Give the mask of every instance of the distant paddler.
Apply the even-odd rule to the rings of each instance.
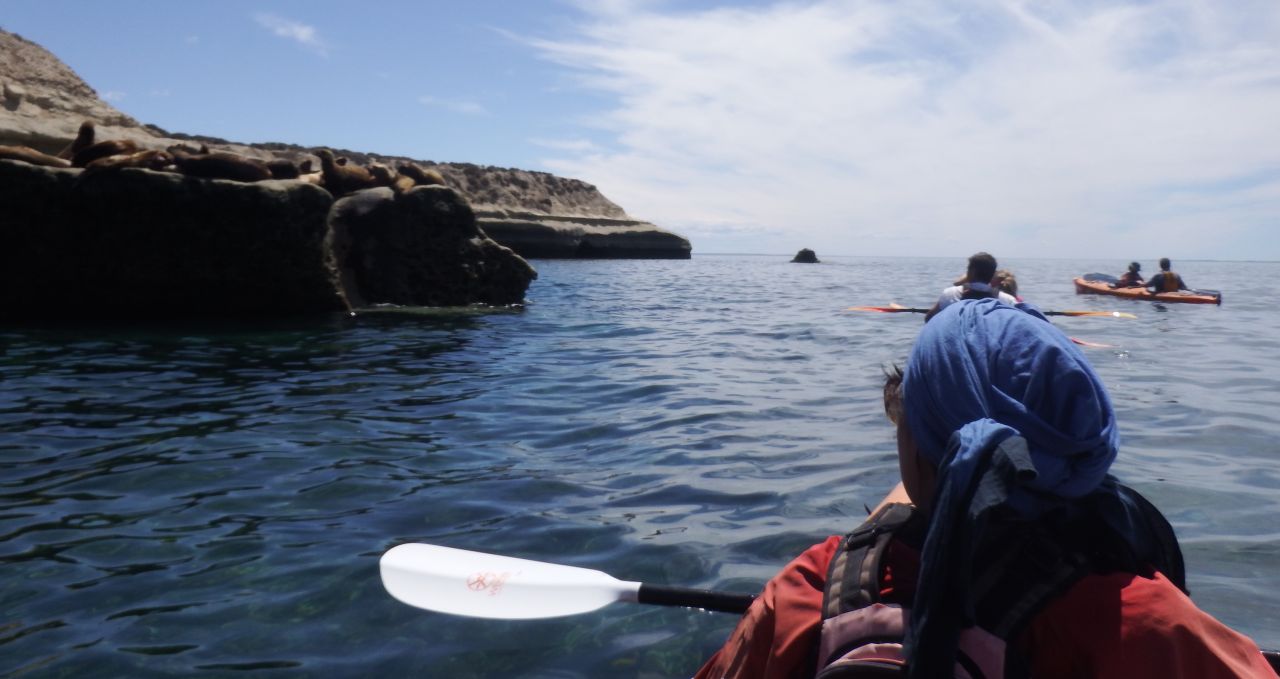
[[[950,305],[963,299],[973,299],[996,298],[1011,306],[1018,304],[1018,300],[1012,295],[1001,291],[992,285],[998,268],[996,259],[987,252],[977,252],[969,258],[965,277],[952,286],[943,290],[937,302],[925,315],[926,322],[943,309]]]
[[[1130,263],[1127,272],[1122,275],[1115,283],[1111,284],[1111,288],[1120,288],[1143,287],[1147,284],[1140,273],[1141,267],[1139,263],[1135,261]]]
[[[1159,264],[1161,271],[1146,282],[1146,287],[1154,292],[1175,292],[1189,289],[1179,274],[1171,270],[1171,263],[1169,258],[1163,258],[1159,260]]]

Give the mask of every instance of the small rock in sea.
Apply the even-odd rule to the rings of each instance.
[[[805,248],[800,250],[791,261],[794,263],[819,263],[816,254],[813,250]]]

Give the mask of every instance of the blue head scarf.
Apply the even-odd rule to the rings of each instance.
[[[973,624],[973,605],[967,595],[974,553],[992,509],[1000,507],[1023,519],[1034,519],[1047,510],[1096,491],[1108,480],[1107,471],[1117,455],[1118,437],[1112,404],[1105,388],[1081,352],[1043,316],[990,299],[961,301],[950,305],[925,324],[908,359],[903,382],[903,409],[920,454],[938,468],[938,481],[908,638],[912,653],[911,676],[949,676],[960,628]]]
[[[951,304],[926,325],[915,342],[903,380],[904,408],[920,454],[940,469],[972,466],[976,452],[992,439],[1020,435],[1027,440],[1037,473],[1029,488],[1063,498],[1077,498],[1097,488],[1115,458],[1119,444],[1112,403],[1101,381],[1078,348],[1056,327],[1016,308],[989,299]],[[968,444],[952,450],[949,443],[956,432]]]

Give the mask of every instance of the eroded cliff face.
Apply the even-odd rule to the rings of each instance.
[[[38,45],[15,34],[0,30],[0,87],[3,91],[3,104],[0,108],[0,144],[30,146],[39,150],[56,152],[73,139],[82,120],[92,120],[101,127],[105,137],[149,140],[154,136],[136,121],[103,101],[92,88],[54,55]]]
[[[284,316],[363,310],[379,305],[424,306],[519,305],[536,273],[526,261],[482,232],[468,203],[453,188],[421,185],[397,195],[388,187],[358,191],[337,201],[321,187],[296,179],[241,182],[135,168],[100,171],[44,167],[0,158],[0,203],[5,209],[0,225],[0,321],[58,318],[146,319]]]
[[[458,163],[445,163],[335,149],[335,153],[362,164],[381,162],[392,166],[406,160],[439,170],[448,185],[461,193],[470,203],[482,228],[498,241],[527,257],[689,258],[691,248],[687,239],[631,217],[589,183],[541,172]],[[283,158],[293,160],[315,159],[317,148],[275,143],[243,144],[218,138],[174,133],[135,120],[104,101],[77,74],[48,50],[16,34],[0,31],[0,145],[24,145],[54,155],[75,137],[81,121],[94,121],[98,139],[130,139],[145,148],[161,149],[177,143],[207,144],[211,150],[228,151],[262,159]]]

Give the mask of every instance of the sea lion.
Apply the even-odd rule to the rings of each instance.
[[[159,171],[174,163],[174,157],[168,152],[156,150],[147,150],[125,155],[116,155],[100,158],[89,163],[85,168],[85,174],[95,173],[106,170],[111,170],[132,167]]]
[[[169,153],[175,155],[181,154],[192,155],[206,155],[210,152],[206,144],[197,148],[183,144],[175,144],[168,146],[165,150]]]
[[[64,168],[72,166],[68,160],[46,154],[26,146],[0,146],[0,158],[23,161],[33,165]]]
[[[391,169],[387,166],[379,163],[375,163],[370,165],[368,169],[378,186],[383,186],[390,187],[397,194],[403,193],[414,186],[415,182],[412,178],[399,174],[392,174]]]
[[[401,174],[397,174],[391,186],[392,189],[397,193],[403,193],[415,187],[417,184],[412,178]]]
[[[192,153],[171,146],[169,150],[173,157],[173,161],[181,173],[190,176],[211,179],[226,179],[244,182],[255,182],[272,178],[272,173],[265,162],[255,159],[228,152]]]
[[[291,161],[286,159],[274,159],[266,162],[273,179],[297,179],[300,174],[298,166]]]
[[[435,169],[425,169],[413,163],[403,163],[397,166],[400,174],[412,178],[416,185],[444,185],[445,181],[443,175]]]
[[[60,151],[57,155],[57,157],[71,160],[77,153],[93,144],[95,136],[95,127],[93,121],[83,121],[80,126],[76,138]]]
[[[80,150],[72,158],[72,166],[81,168],[98,159],[114,155],[126,155],[139,151],[138,145],[130,140],[111,140],[95,143]]]
[[[312,160],[308,158],[302,161],[298,165],[298,167],[300,174],[309,174],[313,172],[313,165]]]
[[[395,176],[388,165],[374,162],[369,164],[366,168],[374,180],[377,186],[390,186],[394,181]]]
[[[323,185],[333,196],[338,197],[356,191],[377,186],[376,182],[368,170],[353,163],[346,165],[339,165],[331,151],[327,149],[321,149],[317,154],[321,162],[321,170],[323,177]]]

